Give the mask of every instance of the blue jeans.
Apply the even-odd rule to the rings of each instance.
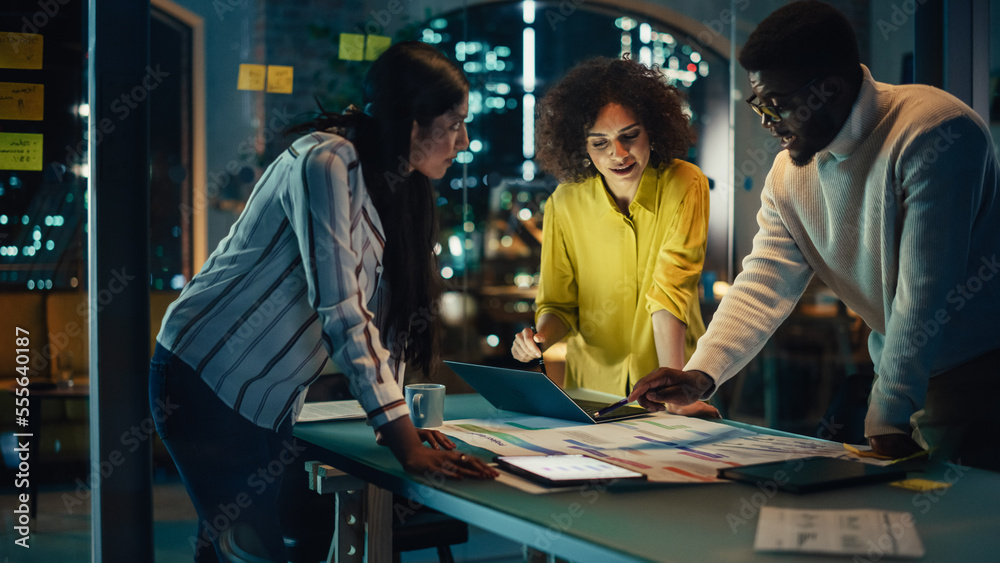
[[[169,416],[156,422],[156,428],[175,464],[197,512],[199,520],[196,533],[188,539],[197,562],[226,561],[219,540],[239,529],[240,546],[248,552],[271,561],[286,561],[279,507],[279,493],[284,476],[301,465],[301,448],[292,438],[292,424],[286,420],[276,431],[256,426],[226,405],[198,375],[192,368],[158,344],[151,362],[149,396],[151,405],[163,404],[169,407]]]

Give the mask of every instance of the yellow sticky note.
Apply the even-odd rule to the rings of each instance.
[[[365,52],[365,60],[375,60],[391,46],[391,38],[387,36],[372,35],[368,35]]]
[[[364,52],[365,36],[361,34],[340,33],[339,58],[343,60],[350,60],[359,61],[364,60]]]
[[[21,69],[41,69],[43,56],[43,36],[38,34],[7,32],[0,32],[0,68]]]
[[[947,488],[952,487],[950,483],[918,478],[912,478],[890,483],[890,485],[920,492]]]
[[[237,88],[239,90],[252,90],[259,91],[264,90],[266,73],[266,66],[257,64],[240,64]]]
[[[293,92],[293,67],[289,66],[268,65],[267,70],[267,87],[265,91],[275,93],[284,93],[289,94]]]
[[[43,120],[44,110],[44,84],[12,83],[0,82],[0,119],[13,120],[22,120],[39,121]]]
[[[16,170],[39,171],[43,169],[43,135],[26,133],[0,133],[0,170]]]

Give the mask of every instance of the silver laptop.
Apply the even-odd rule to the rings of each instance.
[[[598,419],[594,414],[609,404],[571,398],[544,374],[537,372],[486,366],[449,361],[445,361],[459,376],[498,409],[585,423],[601,423],[649,414],[645,409],[628,406],[622,407]]]

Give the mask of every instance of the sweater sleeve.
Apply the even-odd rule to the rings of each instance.
[[[690,324],[689,311],[693,310],[692,301],[698,301],[698,285],[703,267],[707,241],[707,231],[709,211],[709,192],[707,180],[703,174],[699,173],[694,177],[681,177],[689,183],[684,187],[685,193],[677,207],[669,228],[669,232],[659,250],[650,288],[646,295],[648,312],[652,313],[665,309],[683,323]]]
[[[715,379],[716,387],[736,374],[761,350],[769,338],[791,312],[814,274],[784,224],[774,200],[774,186],[778,162],[768,175],[761,197],[762,204],[757,216],[759,229],[754,238],[752,252],[743,260],[743,269],[721,302],[704,336],[699,340],[697,350],[686,365],[684,370],[699,370]]]
[[[570,257],[566,238],[561,225],[555,202],[557,198],[553,196],[548,198],[545,204],[539,288],[536,300],[536,319],[547,313],[553,314],[559,317],[569,330],[567,336],[574,334],[577,329],[579,317],[578,308],[578,291],[576,277]]]
[[[924,405],[933,357],[946,351],[940,349],[942,327],[949,321],[948,298],[961,283],[970,259],[970,239],[982,195],[983,179],[992,156],[986,132],[971,118],[964,116],[948,120],[915,138],[903,148],[896,165],[897,185],[891,187],[897,193],[885,195],[901,204],[902,223],[898,233],[898,272],[892,299],[886,303],[886,326],[884,338],[872,333],[872,352],[878,377],[874,385],[865,424],[866,436],[911,432],[910,416]]]
[[[356,155],[349,145],[332,146],[326,143],[312,148],[302,157],[301,177],[290,182],[286,213],[295,231],[307,280],[309,302],[318,315],[322,328],[324,344],[330,356],[348,377],[351,391],[365,410],[372,425],[376,427],[409,413],[395,377],[388,352],[383,346],[357,277],[362,270],[362,258],[352,247],[352,211],[359,217],[366,212],[357,198],[363,195],[363,185]]]

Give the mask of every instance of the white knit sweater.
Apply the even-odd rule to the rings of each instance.
[[[794,167],[785,151],[777,155],[762,192],[758,234],[739,274],[685,369],[704,371],[719,384],[733,376],[754,356],[793,309],[814,273],[873,329],[868,346],[878,375],[866,420],[866,436],[910,431],[910,418],[925,402],[928,378],[1000,346],[1000,260],[1000,172],[988,129],[972,110],[944,91],[923,85],[895,86],[876,82],[864,67],[864,81],[847,122],[832,142],[807,167]]]

